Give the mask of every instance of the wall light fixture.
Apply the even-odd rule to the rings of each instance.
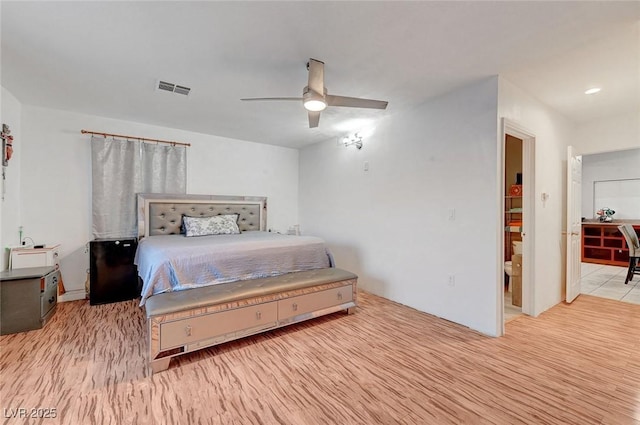
[[[351,146],[355,146],[359,151],[362,148],[363,144],[363,140],[362,136],[358,133],[354,133],[354,134],[347,136],[345,136],[342,140],[343,143],[345,147]]]

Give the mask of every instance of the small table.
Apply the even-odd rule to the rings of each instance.
[[[59,251],[60,247],[59,243],[54,245],[49,245],[38,248],[15,248],[11,249],[11,269],[28,268],[59,265]]]

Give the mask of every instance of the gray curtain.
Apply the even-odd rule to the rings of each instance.
[[[165,145],[158,145],[142,143],[142,184],[140,193],[186,193],[186,147],[181,147]]]
[[[186,147],[143,143],[139,141],[121,140],[94,136],[91,141],[92,149],[92,213],[94,238],[120,238],[137,236],[136,197],[137,193],[186,193]]]

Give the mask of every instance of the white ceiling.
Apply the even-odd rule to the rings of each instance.
[[[340,136],[390,114],[397,113],[457,87],[499,73],[577,123],[640,110],[640,2],[537,2],[379,2],[240,2],[15,2],[1,1],[1,83],[23,103],[104,116],[277,145],[297,147]],[[325,61],[325,84],[331,94],[389,100],[387,111],[329,107],[322,115],[319,128],[309,130],[305,109],[296,102],[240,102],[243,97],[300,96],[307,79],[306,63],[309,57]],[[189,97],[154,90],[158,78],[193,88]],[[582,92],[595,84],[603,88],[599,94],[588,97]]]

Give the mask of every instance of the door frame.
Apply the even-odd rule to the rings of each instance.
[[[505,150],[506,136],[510,135],[523,141],[523,146],[523,246],[522,297],[522,313],[529,315],[533,315],[535,311],[535,181],[535,134],[517,122],[503,117],[501,121],[499,165],[498,191],[499,201],[499,216],[497,258],[498,282],[497,286],[498,308],[497,316],[498,320],[497,329],[501,330],[501,335],[505,333],[504,318],[504,258],[505,246],[504,242],[505,216],[505,201],[504,197],[505,187],[504,177],[505,171]]]

